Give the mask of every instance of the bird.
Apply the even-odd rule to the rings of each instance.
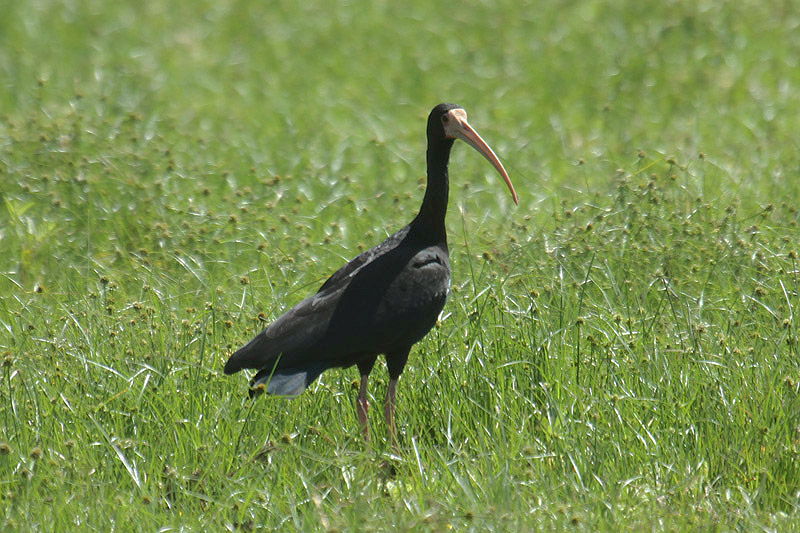
[[[243,369],[258,370],[250,382],[250,397],[265,390],[267,394],[290,398],[298,396],[327,369],[357,366],[360,377],[356,408],[360,429],[366,441],[370,440],[368,421],[368,380],[379,355],[385,356],[389,379],[384,404],[384,414],[391,446],[397,448],[397,434],[395,422],[396,390],[399,378],[406,365],[412,346],[423,338],[435,325],[445,304],[450,288],[450,265],[445,223],[449,192],[448,166],[451,149],[457,139],[464,141],[485,157],[503,178],[516,205],[519,198],[505,169],[495,153],[467,121],[467,113],[462,106],[442,103],[434,107],[427,119],[427,184],[419,212],[410,223],[372,248],[362,252],[331,275],[318,290],[289,309],[246,344],[230,356],[224,367],[224,374],[231,375]]]

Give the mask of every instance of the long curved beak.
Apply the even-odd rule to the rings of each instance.
[[[445,133],[448,137],[460,139],[467,143],[484,156],[496,169],[503,178],[511,193],[514,203],[518,205],[518,196],[508,175],[502,164],[496,154],[474,129],[468,124],[466,112],[462,109],[453,109],[447,112],[448,119],[444,124]]]

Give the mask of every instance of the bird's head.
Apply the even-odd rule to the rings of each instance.
[[[483,155],[496,169],[508,186],[515,204],[518,204],[518,198],[508,174],[492,149],[468,123],[466,111],[460,105],[443,103],[436,106],[431,112],[428,119],[427,132],[429,146],[447,140],[461,139]]]

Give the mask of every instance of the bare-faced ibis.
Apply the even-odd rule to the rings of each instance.
[[[385,355],[390,380],[385,398],[385,417],[392,445],[397,444],[394,418],[396,387],[413,345],[425,336],[434,325],[445,303],[450,288],[450,271],[445,219],[449,190],[448,166],[450,153],[455,139],[462,139],[489,160],[504,179],[516,204],[518,199],[508,175],[494,152],[468,123],[465,109],[453,104],[439,104],[430,112],[427,124],[427,187],[419,213],[410,223],[378,245],[360,254],[333,274],[316,293],[295,305],[229,358],[223,370],[228,375],[245,368],[259,370],[250,382],[251,392],[265,389],[270,394],[288,397],[298,396],[323,372],[331,368],[357,366],[360,373],[360,385],[357,401],[357,416],[365,437],[369,440],[367,386],[368,378],[379,354]]]

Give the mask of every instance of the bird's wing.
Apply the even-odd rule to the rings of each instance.
[[[384,254],[389,250],[396,247],[405,237],[409,230],[409,226],[407,226],[390,236],[380,244],[370,249],[363,252],[340,268],[323,283],[318,292],[319,293],[330,289],[344,282],[349,282],[358,270],[376,258]]]
[[[232,374],[244,368],[263,369],[274,366],[280,357],[279,368],[309,365],[309,357],[317,358],[326,356],[333,360],[338,354],[337,350],[344,346],[357,351],[356,341],[367,343],[369,338],[362,338],[366,332],[360,330],[356,339],[347,335],[354,330],[337,323],[331,329],[331,321],[341,303],[345,309],[338,309],[339,321],[345,316],[356,323],[368,321],[367,312],[359,303],[363,294],[374,295],[377,284],[365,281],[354,294],[342,301],[342,296],[362,269],[377,259],[384,258],[402,242],[408,232],[408,226],[392,235],[380,244],[362,253],[337,271],[323,284],[319,291],[303,300],[283,314],[247,344],[232,355],[225,365],[225,374]],[[325,354],[309,353],[310,349],[321,342],[325,343],[329,351]],[[373,279],[378,273],[370,272],[369,279]],[[361,287],[365,282],[369,287]]]
[[[244,346],[232,355],[227,362],[224,370],[226,374],[234,373],[244,368],[263,368],[275,362],[279,356],[305,350],[321,339],[327,330],[333,312],[341,295],[344,286],[338,289],[315,294],[306,298],[286,312]]]

